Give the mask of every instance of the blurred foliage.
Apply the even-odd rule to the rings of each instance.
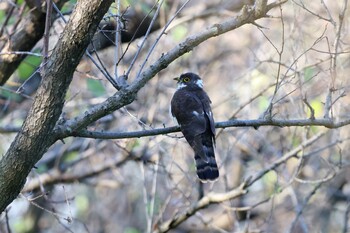
[[[89,208],[89,200],[87,196],[85,195],[77,195],[76,197],[75,195],[74,202],[79,216],[86,216],[88,214]]]
[[[72,162],[78,159],[79,157],[79,152],[77,151],[74,151],[66,153],[63,159],[63,162]]]
[[[78,0],[70,0],[66,2],[63,6],[61,10],[63,13],[70,12],[71,12],[77,1]]]
[[[6,15],[5,11],[0,11],[0,24],[3,24],[4,23],[6,19]]]
[[[0,92],[0,96],[10,101],[15,101],[17,102],[23,99],[21,97],[19,94],[15,93],[9,89],[4,88],[3,90],[1,87]]]
[[[25,217],[20,219],[17,219],[14,224],[14,228],[13,228],[16,233],[26,233],[28,229],[32,229],[35,223],[33,218],[30,216]]]
[[[37,56],[27,56],[21,63],[18,68],[17,71],[19,79],[23,81],[29,78],[36,70],[40,64],[42,60],[42,58]]]
[[[311,106],[315,112],[314,113],[316,118],[320,118],[323,117],[324,111],[324,104],[322,104],[320,100],[315,99],[310,102],[310,104]],[[307,115],[310,116],[311,112],[309,108],[308,109]]]
[[[304,70],[304,81],[307,82],[311,80],[313,78],[314,74],[314,67],[306,67]]]
[[[127,227],[124,231],[124,233],[140,233],[140,231],[134,228]]]
[[[188,32],[187,27],[183,25],[178,25],[180,26],[176,26],[172,31],[171,34],[175,41],[179,42],[184,39]]]
[[[87,78],[86,81],[87,87],[89,91],[93,94],[93,96],[97,97],[104,96],[106,93],[106,91],[104,87],[99,80],[91,79],[92,78]]]

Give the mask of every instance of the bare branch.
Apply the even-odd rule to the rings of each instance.
[[[88,178],[92,178],[111,170],[120,167],[130,160],[135,161],[141,161],[146,162],[142,157],[138,157],[132,152],[127,152],[128,154],[120,160],[114,163],[107,162],[103,164],[97,168],[89,170],[83,173],[74,173],[74,166],[70,166],[69,169],[62,170],[55,168],[50,170],[46,173],[40,174],[37,178],[29,180],[21,191],[23,193],[28,192],[32,192],[42,187],[59,183],[63,183],[68,184],[73,183],[78,181],[81,182],[87,182]],[[69,172],[65,171],[69,170]]]
[[[309,194],[305,199],[301,206],[298,205],[297,208],[296,215],[293,221],[290,226],[290,228],[288,232],[291,233],[293,232],[293,229],[296,225],[303,212],[310,200],[315,194],[317,190],[319,190],[323,183],[318,183]],[[305,231],[303,232],[307,232],[309,231]]]
[[[212,37],[218,36],[246,24],[251,23],[260,18],[265,17],[268,11],[286,2],[285,0],[268,4],[265,11],[257,15],[255,13],[255,9],[248,9],[245,6],[242,10],[241,14],[234,18],[231,18],[222,23],[216,24],[213,25],[206,30],[194,35],[188,37],[174,48],[167,53],[162,55],[155,63],[148,68],[131,84],[106,100],[102,103],[95,106],[88,110],[83,114],[56,127],[55,132],[58,138],[63,138],[69,136],[73,132],[79,131],[95,121],[126,105],[130,104],[135,98],[138,91],[151,79],[160,71],[164,69],[177,58],[190,51],[195,47]]]
[[[280,165],[284,163],[291,158],[297,156],[298,153],[304,149],[304,148],[309,146],[315,142],[320,138],[324,136],[326,132],[320,132],[320,133],[305,141],[300,145],[282,156],[282,157],[278,159],[273,163],[269,166],[267,167],[263,170],[259,172],[249,179],[249,180],[246,185],[249,186],[251,185],[258,180],[268,172],[275,169],[276,168]]]
[[[198,211],[212,204],[219,203],[225,201],[234,199],[244,194],[248,191],[244,189],[245,185],[244,181],[239,187],[230,191],[226,193],[209,193],[205,196],[202,198],[191,207],[187,209],[184,213],[180,214],[160,225],[158,229],[153,232],[158,233],[168,232],[171,229],[177,226],[192,216]]]
[[[294,126],[302,127],[303,126],[322,126],[328,128],[338,128],[350,124],[350,119],[338,122],[333,121],[328,119],[293,119],[286,120],[282,119],[267,119],[245,120],[239,120],[235,119],[231,120],[222,122],[217,122],[215,125],[216,128],[243,127],[252,127],[257,128],[263,126],[293,127]],[[116,132],[96,131],[82,130],[73,132],[65,136],[83,137],[88,138],[111,139],[137,138],[149,136],[162,135],[181,131],[178,126],[171,126],[173,127],[161,128],[147,130],[128,132]]]
[[[306,95],[303,99],[303,101],[306,105],[310,111],[310,119],[315,120],[315,111],[314,109],[308,101],[306,97]]]
[[[348,232],[349,226],[348,221],[349,223],[350,215],[350,201],[348,198],[346,210],[344,216],[344,226],[342,230],[343,233],[344,233]]]

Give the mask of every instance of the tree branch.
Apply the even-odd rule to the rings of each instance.
[[[65,122],[57,126],[55,130],[55,133],[58,139],[64,138],[71,135],[71,134],[85,128],[90,124],[101,118],[122,107],[131,103],[136,97],[137,92],[151,79],[160,71],[164,69],[172,62],[176,59],[210,38],[218,36],[246,24],[251,23],[258,19],[265,17],[268,11],[286,2],[287,0],[272,3],[266,6],[264,11],[255,12],[255,8],[249,9],[245,5],[241,12],[237,17],[231,18],[222,23],[214,24],[206,30],[194,35],[188,37],[174,48],[167,53],[162,55],[159,59],[148,68],[131,84],[107,99],[106,101],[95,106],[88,110],[83,114]]]
[[[174,228],[192,216],[198,211],[212,204],[234,199],[244,194],[248,191],[247,188],[263,177],[265,174],[283,164],[288,160],[293,157],[294,157],[301,151],[315,142],[321,137],[325,135],[326,132],[322,132],[306,140],[302,144],[290,151],[274,162],[269,166],[261,171],[256,173],[254,176],[250,177],[245,181],[237,188],[225,193],[210,193],[202,198],[191,207],[179,215],[175,216],[169,220],[160,225],[156,231],[156,233],[167,232],[173,228]]]
[[[192,216],[198,211],[212,204],[219,203],[225,201],[234,199],[244,194],[248,191],[244,189],[245,183],[243,182],[239,187],[228,192],[224,193],[209,193],[205,196],[203,197],[191,207],[187,209],[187,211],[171,219],[160,225],[158,229],[153,232],[158,233],[160,233],[167,232],[173,228],[177,226]]]
[[[307,126],[322,126],[328,128],[338,128],[350,124],[350,119],[338,122],[334,122],[329,119],[293,119],[289,120],[279,119],[258,119],[254,120],[232,120],[221,122],[215,122],[215,128],[243,127],[252,127],[257,128],[261,126],[270,126],[287,127],[300,126],[298,127]],[[159,128],[149,130],[145,130],[129,132],[115,132],[93,131],[85,130],[85,129],[71,133],[70,136],[79,137],[101,139],[114,139],[137,138],[151,136],[162,135],[177,132],[181,131],[180,130],[179,126],[171,126],[173,127]]]

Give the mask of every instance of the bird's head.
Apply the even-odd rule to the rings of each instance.
[[[176,80],[178,85],[178,88],[176,89],[182,89],[180,88],[188,87],[196,89],[201,88],[202,90],[203,86],[203,82],[201,78],[197,75],[189,72],[190,73],[185,73],[178,77],[173,79]]]

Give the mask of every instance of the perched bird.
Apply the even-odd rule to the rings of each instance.
[[[194,151],[195,155],[195,159],[198,177],[203,182],[216,180],[220,176],[215,158],[214,148],[215,142],[215,129],[213,116],[210,105],[211,104],[211,100],[203,89],[203,83],[200,77],[193,73],[186,73],[175,79],[178,85],[177,89],[171,101],[171,112],[177,121],[185,138]]]

